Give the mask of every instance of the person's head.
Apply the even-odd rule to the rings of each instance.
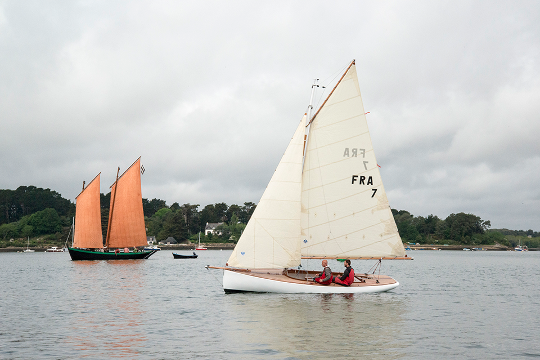
[[[345,267],[350,267],[351,265],[351,261],[348,259],[347,258],[344,262]]]
[[[328,263],[327,260],[322,260],[322,266],[325,267],[329,264]]]

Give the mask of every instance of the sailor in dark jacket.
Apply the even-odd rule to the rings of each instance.
[[[324,267],[323,271],[313,280],[323,285],[328,285],[332,283],[332,275],[331,270],[328,266],[328,264],[327,260],[322,260],[322,266]]]
[[[353,283],[354,279],[354,271],[352,267],[351,266],[351,261],[348,259],[344,261],[344,265],[346,268],[342,276],[340,277],[335,277],[334,280],[335,283],[341,285],[345,286],[349,286]]]

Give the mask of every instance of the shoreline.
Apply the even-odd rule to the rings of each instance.
[[[445,250],[463,251],[464,248],[471,249],[479,249],[475,251],[514,251],[513,248],[500,245],[421,245],[409,245],[410,251],[417,250],[430,250],[434,251]],[[190,244],[158,245],[157,246],[162,250],[173,250],[196,251],[197,244],[192,243]],[[206,243],[208,244],[200,244],[208,249],[206,250],[233,250],[236,244],[232,243]],[[27,247],[8,247],[6,248],[0,248],[0,253],[5,252],[23,252]],[[35,250],[35,252],[46,252],[47,247],[30,247],[31,250]],[[529,251],[540,251],[540,248],[530,248]]]
[[[430,244],[432,245],[409,245],[410,250],[436,250],[434,251],[443,250],[455,250],[457,251],[467,249],[474,251],[514,251],[513,248],[501,245],[436,245]],[[540,251],[540,249],[536,248],[530,248],[529,251]],[[407,246],[404,247],[407,248]]]
[[[185,244],[163,245],[156,245],[162,250],[177,250],[196,251],[195,248],[199,245],[192,243],[190,244]],[[236,244],[230,243],[210,243],[206,244],[200,244],[208,249],[206,250],[233,250]],[[5,252],[23,252],[27,247],[7,247],[5,248],[0,248],[0,253]],[[37,252],[45,252],[50,246],[46,247],[30,247],[28,248]]]

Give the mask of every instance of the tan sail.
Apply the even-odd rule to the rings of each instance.
[[[301,121],[283,156],[244,231],[228,261],[229,266],[245,268],[284,268],[298,266],[300,262],[300,245],[299,241],[300,227],[301,175],[306,115]]]
[[[107,238],[107,244],[109,248],[117,248],[146,246],[147,242],[142,201],[141,186],[140,157],[129,169],[125,171],[111,187],[111,202],[109,216],[109,228]]]
[[[74,234],[73,247],[78,248],[103,248],[103,239],[101,227],[100,196],[100,174],[98,174],[76,198],[76,205],[75,228]]]
[[[303,171],[302,192],[302,257],[350,258],[389,257],[403,257],[405,253],[385,192],[372,145],[362,101],[354,61],[311,122]]]

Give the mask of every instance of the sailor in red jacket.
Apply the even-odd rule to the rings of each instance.
[[[319,283],[323,285],[328,285],[332,283],[332,279],[331,270],[328,266],[328,264],[327,260],[322,260],[322,265],[324,268],[322,272],[315,278],[314,277],[314,281]]]
[[[353,283],[354,279],[354,271],[352,267],[351,266],[351,261],[348,259],[344,261],[344,265],[346,269],[341,277],[335,277],[334,280],[335,283],[344,286],[349,286]]]

